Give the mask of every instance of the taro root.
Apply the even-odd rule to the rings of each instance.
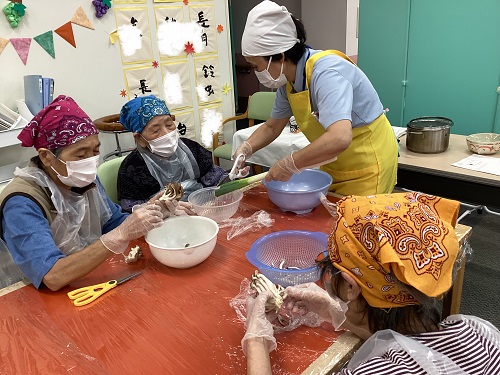
[[[267,301],[266,306],[266,312],[273,311],[278,312],[283,304],[286,294],[284,288],[280,285],[275,284],[272,282],[265,276],[257,271],[256,270],[252,276],[251,288],[260,293],[266,291],[271,294],[271,298]]]
[[[181,199],[184,194],[183,186],[179,183],[168,183],[166,187],[165,186],[165,191],[163,195],[158,200],[165,201],[177,200]]]

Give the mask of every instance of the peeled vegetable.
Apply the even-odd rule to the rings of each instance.
[[[278,312],[283,304],[286,297],[287,296],[284,289],[281,285],[277,285],[272,282],[265,276],[257,271],[255,271],[251,278],[252,279],[251,286],[258,293],[265,291],[269,292],[271,294],[271,298],[267,301],[266,306],[266,312],[273,311]]]
[[[179,183],[170,183],[166,186],[164,194],[159,198],[159,200],[164,201],[177,200],[181,199],[184,194],[183,186]]]

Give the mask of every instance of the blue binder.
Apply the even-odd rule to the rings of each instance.
[[[42,79],[43,85],[43,107],[45,107],[50,104],[53,100],[54,84],[54,80],[51,78],[47,78],[43,77]]]
[[[29,109],[32,114],[35,115],[43,108],[43,81],[41,75],[25,75],[24,78],[25,102]]]

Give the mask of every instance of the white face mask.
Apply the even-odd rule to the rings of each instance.
[[[273,79],[269,71],[270,64],[272,60],[271,56],[267,68],[261,72],[255,71],[255,73],[260,83],[265,86],[272,89],[277,89],[287,83],[287,79],[283,72],[283,62],[281,66],[281,71],[279,76],[277,79]]]
[[[75,187],[84,187],[92,183],[96,179],[97,173],[97,169],[99,162],[99,155],[96,156],[76,161],[69,161],[65,162],[61,160],[66,166],[68,176],[64,176],[60,174],[52,167],[51,168],[56,172],[57,176],[62,183],[68,186]]]
[[[162,157],[168,157],[175,153],[178,146],[179,133],[175,130],[174,130],[162,136],[150,141],[148,141],[150,150],[152,153]]]

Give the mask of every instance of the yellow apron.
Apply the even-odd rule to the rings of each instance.
[[[398,160],[398,146],[393,130],[386,116],[382,114],[370,124],[359,128],[352,128],[353,139],[349,147],[337,157],[336,161],[324,165],[320,168],[332,176],[333,182],[329,190],[342,195],[365,195],[391,193],[396,183]],[[309,141],[312,142],[324,134],[325,130],[312,114],[309,90],[313,67],[315,62],[322,57],[331,54],[337,55],[353,63],[349,58],[340,51],[330,50],[316,53],[307,60],[305,71],[307,82],[306,90],[296,93],[289,81],[287,85],[287,96],[293,113],[299,127]]]

